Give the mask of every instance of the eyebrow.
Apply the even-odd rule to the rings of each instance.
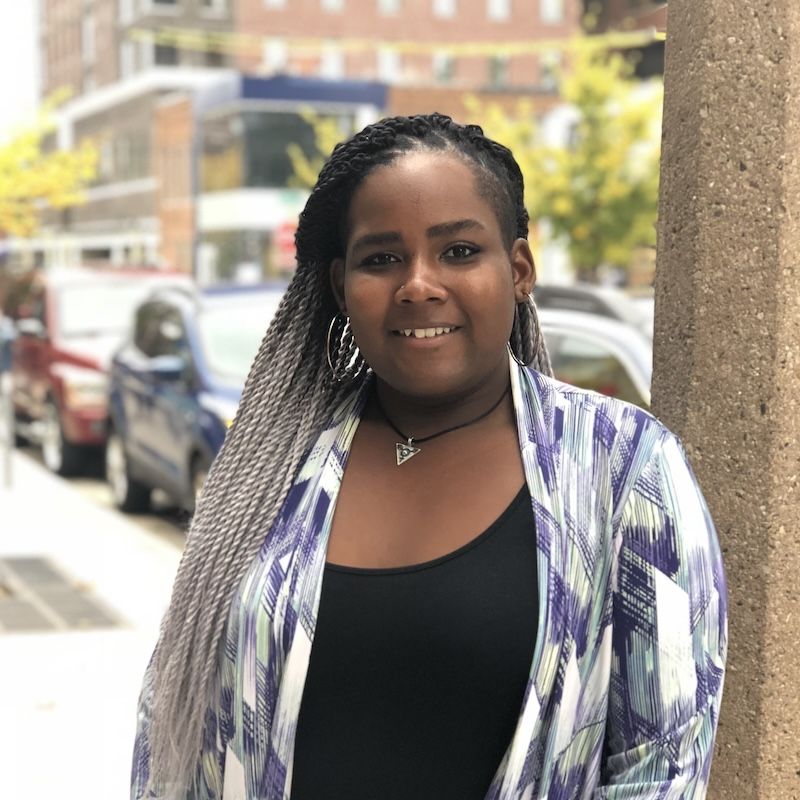
[[[439,224],[429,227],[426,231],[426,237],[431,238],[454,234],[466,230],[473,229],[484,230],[485,226],[476,219],[461,219]],[[353,245],[353,249],[366,246],[381,246],[400,242],[402,238],[399,232],[389,231],[383,232],[366,234],[358,238]]]

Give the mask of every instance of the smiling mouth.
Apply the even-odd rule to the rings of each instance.
[[[458,330],[458,326],[452,326],[448,327],[436,327],[413,329],[403,329],[391,331],[396,336],[408,337],[420,339],[425,338],[434,338],[448,334]]]

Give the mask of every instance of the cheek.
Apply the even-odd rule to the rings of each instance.
[[[383,331],[386,308],[386,298],[377,281],[371,280],[367,277],[357,276],[345,283],[345,302],[349,314],[352,329],[357,342],[361,348],[365,346],[369,349],[370,345]]]

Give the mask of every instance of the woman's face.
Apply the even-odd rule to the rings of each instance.
[[[507,381],[507,348],[516,304],[532,289],[534,277],[533,259],[527,241],[519,238],[508,252],[494,208],[476,191],[476,174],[467,162],[454,155],[422,151],[411,153],[370,173],[354,193],[349,210],[346,255],[331,264],[332,285],[341,310],[349,315],[354,336],[363,355],[378,377],[398,392],[418,397],[443,398],[462,396],[500,375]]]

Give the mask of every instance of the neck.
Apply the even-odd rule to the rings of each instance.
[[[444,428],[468,422],[485,413],[505,394],[509,392],[510,380],[507,363],[477,386],[444,395],[418,395],[401,392],[378,378],[375,387],[378,402],[386,417],[408,436],[420,438],[436,433]],[[510,398],[505,404],[501,402],[496,411],[488,415],[486,421],[500,414],[511,405]],[[383,417],[378,411],[376,419]]]

